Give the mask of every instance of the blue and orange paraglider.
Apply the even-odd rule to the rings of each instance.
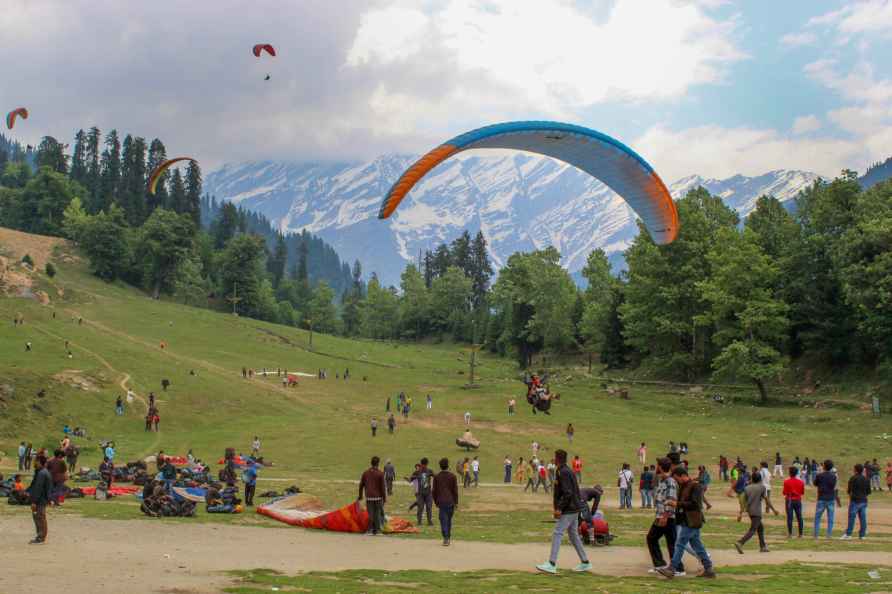
[[[148,182],[148,189],[150,194],[155,195],[157,184],[163,173],[178,162],[187,161],[198,162],[190,157],[178,157],[164,161],[157,166],[150,174]]]
[[[602,133],[580,126],[565,123],[538,121],[525,121],[496,124],[473,130],[447,141],[420,158],[399,177],[385,196],[378,215],[380,219],[388,218],[417,183],[433,168],[450,157],[466,150],[483,148],[520,150],[545,155],[572,165],[601,181],[622,197],[642,220],[650,235],[657,244],[669,244],[675,239],[679,226],[677,210],[668,189],[654,170],[642,157],[620,142]]]
[[[23,107],[20,107],[14,110],[13,110],[7,114],[6,118],[6,122],[7,128],[11,130],[14,126],[17,118],[28,119],[29,113],[27,109]]]

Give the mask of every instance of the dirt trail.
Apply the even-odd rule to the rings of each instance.
[[[370,568],[390,570],[421,569],[464,571],[491,569],[529,571],[546,556],[548,544],[501,544],[457,541],[452,548],[443,548],[437,540],[334,534],[291,528],[271,528],[164,522],[140,522],[136,531],[133,522],[50,515],[48,544],[34,547],[24,546],[34,530],[27,513],[0,516],[0,558],[5,559],[4,580],[20,594],[54,591],[118,593],[125,582],[127,592],[216,592],[228,580],[218,572],[234,569],[270,568],[291,573],[310,570],[327,571]],[[887,552],[859,552],[854,545],[852,551],[834,552],[786,551],[740,555],[733,551],[710,551],[718,567],[748,564],[777,564],[789,561],[889,564],[892,560]],[[596,573],[613,576],[643,575],[650,564],[645,547],[611,547],[590,550]],[[563,548],[558,566],[566,568],[576,561],[572,548]],[[116,579],[99,579],[107,574],[109,558],[121,569]],[[51,564],[57,570],[34,575],[33,567]]]

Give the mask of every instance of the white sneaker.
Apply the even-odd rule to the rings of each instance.
[[[660,569],[664,569],[669,567],[669,565],[663,565],[665,566],[657,567],[653,567],[648,570],[648,573],[654,574],[659,572]]]
[[[850,540],[851,538],[851,536],[847,534],[844,534],[838,539],[843,540]]]
[[[684,571],[675,571],[674,574],[675,577],[684,577],[686,576],[686,572]]]

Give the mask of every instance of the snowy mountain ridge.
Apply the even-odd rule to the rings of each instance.
[[[416,158],[408,155],[385,155],[364,163],[294,163],[268,161],[228,164],[206,176],[205,189],[213,196],[262,213],[283,231],[309,230],[331,244],[345,261],[360,260],[367,274],[374,270],[384,283],[397,284],[405,263],[417,259],[420,253],[457,237],[466,229],[473,235],[481,229],[487,240],[494,267],[502,267],[512,253],[554,246],[561,252],[563,263],[572,273],[582,269],[589,252],[601,247],[618,266],[622,264],[622,254],[638,232],[634,214],[622,199],[603,184],[573,167],[545,157],[522,153],[468,153],[442,163],[421,180],[390,219],[382,222],[376,218],[382,198],[395,180]],[[816,173],[778,169],[753,178],[740,175],[721,180],[690,175],[668,186],[675,199],[701,185],[744,216],[752,210],[758,197],[767,193],[787,202],[819,177]]]

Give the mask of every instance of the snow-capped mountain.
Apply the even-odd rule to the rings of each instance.
[[[414,156],[388,155],[360,164],[289,163],[266,161],[226,165],[206,176],[205,189],[212,195],[265,215],[283,231],[309,230],[331,244],[345,261],[360,260],[366,272],[375,271],[385,283],[397,284],[406,262],[416,259],[422,251],[453,239],[466,229],[473,235],[482,229],[495,267],[501,267],[512,253],[554,246],[561,252],[564,265],[573,273],[582,268],[589,252],[602,247],[616,264],[638,231],[632,211],[616,193],[583,172],[551,159],[522,153],[481,155],[469,154],[450,159],[429,173],[413,190],[389,221],[376,219],[381,200],[395,179],[414,161]],[[676,199],[700,184],[745,216],[753,208],[758,197],[766,193],[787,201],[819,176],[810,172],[779,170],[755,177],[736,176],[723,180],[689,176],[669,186]]]

